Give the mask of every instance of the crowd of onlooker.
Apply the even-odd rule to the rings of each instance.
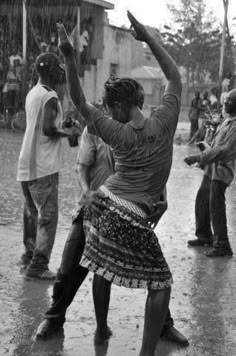
[[[233,88],[234,82],[234,78],[231,74],[227,74],[227,75],[222,82],[220,90],[219,91],[219,87],[213,87],[210,92],[210,95],[207,90],[202,94],[198,91],[195,92],[195,95],[191,102],[189,113],[190,127],[190,133],[189,144],[203,140],[206,134],[208,128],[213,131],[224,116],[224,114],[222,111],[223,106],[225,97],[229,91]]]
[[[9,26],[5,16],[0,16],[1,21],[0,22],[0,113],[6,112],[6,109],[10,114],[14,114],[23,108],[24,104],[24,98],[27,91],[36,83],[37,79],[36,73],[34,71],[34,63],[37,56],[43,52],[53,52],[58,54],[57,40],[56,21],[54,18],[42,18],[40,15],[33,18],[29,17],[28,21],[27,36],[27,45],[26,64],[23,60],[22,43],[22,22],[18,22],[14,35],[10,35]],[[71,16],[67,15],[66,19],[64,20],[69,31],[72,31],[75,21]]]

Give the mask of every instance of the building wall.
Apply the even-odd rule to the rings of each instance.
[[[89,70],[85,71],[84,77],[82,80],[82,84],[85,92],[89,100],[94,102],[99,100],[103,96],[104,88],[104,83],[110,76],[111,73],[118,77],[131,76],[132,60],[132,50],[131,44],[132,38],[130,34],[127,30],[113,26],[108,25],[104,23],[104,32],[103,55],[103,59],[97,59],[97,65],[91,65]],[[116,70],[116,73],[110,72]]]

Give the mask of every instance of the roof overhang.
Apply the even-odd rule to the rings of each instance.
[[[111,3],[103,0],[58,0],[27,0],[26,3],[30,5],[31,4],[37,4],[39,7],[42,3],[46,2],[45,3],[50,6],[51,5],[73,5],[71,6],[78,5],[78,6],[82,3],[80,2],[90,3],[101,7],[107,10],[111,10],[114,9],[114,4]],[[0,4],[10,5],[14,5],[14,4],[8,0],[0,0]]]
[[[114,9],[114,4],[110,3],[106,1],[100,0],[82,0],[85,2],[100,6],[107,10],[111,10]]]

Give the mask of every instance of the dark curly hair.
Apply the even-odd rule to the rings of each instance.
[[[118,78],[114,79],[108,79],[105,83],[104,88],[105,86],[105,104],[109,107],[113,109],[115,101],[125,105],[127,109],[131,109],[132,107],[137,106],[142,109],[144,101],[144,91],[142,85],[135,80],[131,78]]]

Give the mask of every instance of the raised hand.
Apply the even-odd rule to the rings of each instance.
[[[58,39],[58,46],[64,57],[68,57],[74,53],[74,48],[72,43],[67,33],[63,24],[59,23],[57,23]]]
[[[147,42],[146,41],[149,35],[147,30],[145,26],[139,22],[137,20],[131,13],[130,11],[127,11],[127,15],[130,21],[131,25],[131,32],[134,38],[139,41],[143,42]]]

